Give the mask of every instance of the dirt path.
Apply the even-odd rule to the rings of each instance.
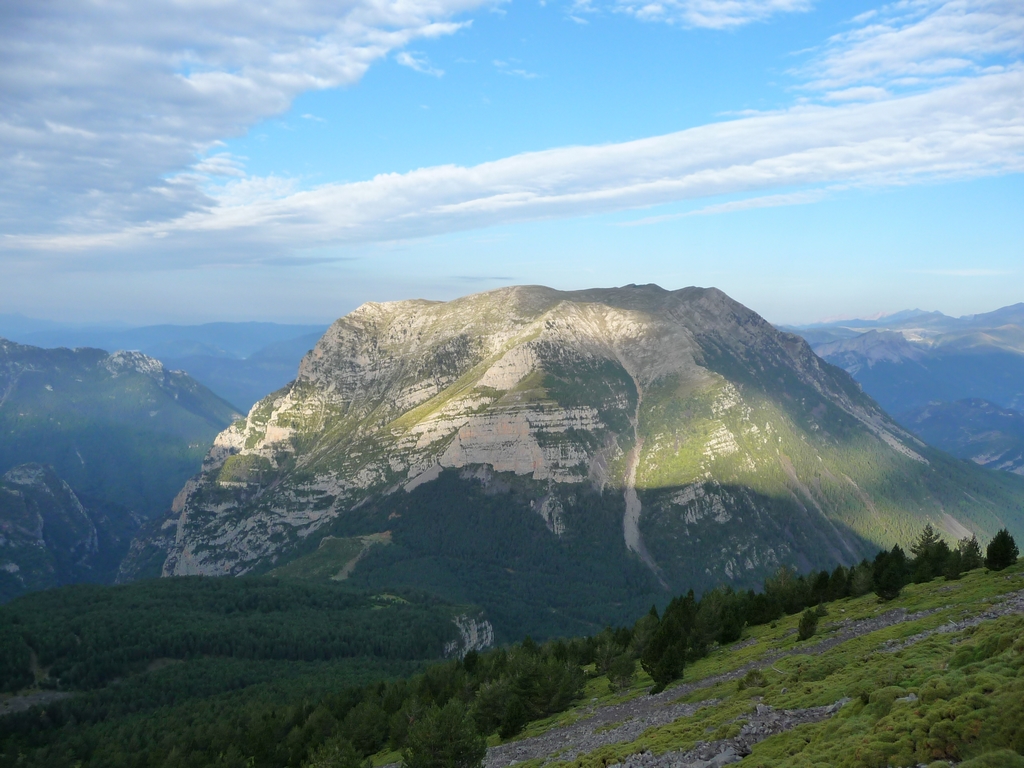
[[[503,768],[525,760],[548,757],[548,762],[571,759],[604,746],[634,741],[648,728],[670,723],[679,718],[691,716],[700,709],[717,705],[716,699],[692,704],[682,704],[677,700],[693,692],[741,678],[752,669],[770,669],[773,663],[783,658],[798,655],[819,655],[847,641],[896,625],[925,618],[943,609],[934,609],[912,613],[901,607],[869,618],[839,622],[835,632],[819,641],[783,651],[768,652],[759,659],[729,672],[678,685],[654,696],[643,696],[618,704],[586,711],[581,719],[570,725],[552,729],[538,736],[511,742],[488,749],[483,768]],[[690,765],[711,767],[738,761],[754,742],[806,722],[816,722],[831,716],[845,701],[835,704],[806,710],[776,711],[762,704],[736,739],[700,745],[686,753],[670,753],[673,757],[670,762],[661,763],[662,756],[632,756],[626,763],[627,768],[679,768]],[[962,628],[1010,613],[1024,613],[1024,590],[1000,597],[991,609],[955,625],[944,625],[904,641],[901,648],[933,633],[955,630],[942,628],[953,626]]]
[[[72,694],[66,692],[48,691],[40,691],[21,695],[17,695],[4,698],[0,698],[0,717],[10,714],[27,710],[34,706],[48,704],[62,699],[69,698]]]
[[[623,763],[613,764],[608,768],[715,768],[737,762],[751,753],[753,745],[769,737],[792,729],[800,725],[818,722],[830,718],[850,700],[842,699],[831,705],[795,710],[778,710],[763,704],[758,704],[755,710],[746,720],[737,736],[712,742],[698,742],[691,750],[684,752],[667,752],[656,756],[649,752],[632,755]]]

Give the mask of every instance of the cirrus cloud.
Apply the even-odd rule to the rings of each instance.
[[[812,6],[811,0],[639,0],[619,0],[617,9],[647,21],[659,21],[689,27],[716,29],[730,29],[765,20],[778,14],[809,11]]]
[[[537,219],[581,216],[726,195],[751,195],[757,199],[706,205],[699,213],[726,213],[747,208],[811,203],[833,187],[900,185],[1024,171],[1024,67],[1019,60],[1022,6],[1001,0],[908,0],[854,21],[850,30],[828,41],[800,72],[803,96],[790,109],[754,114],[635,141],[595,146],[572,146],[516,155],[473,166],[441,165],[349,183],[331,183],[304,190],[293,180],[241,176],[239,160],[223,154],[210,157],[191,171],[145,187],[146,173],[128,177],[124,193],[97,194],[90,221],[62,232],[26,231],[0,240],[0,250],[86,263],[90,254],[109,263],[145,251],[152,266],[251,263],[302,257],[304,249],[399,240]],[[361,74],[372,55],[365,52],[337,59],[330,78],[308,61],[309,51],[301,47],[302,63],[213,69],[176,75],[177,79],[222,88],[220,99],[249,105],[286,103],[284,93]],[[117,134],[92,120],[65,121],[56,110],[43,128],[75,144],[108,140]],[[413,36],[449,32],[454,22],[437,23],[426,14],[420,27],[407,23],[392,45]],[[257,99],[235,79],[285,81]],[[175,150],[184,158],[199,140],[187,131]],[[218,187],[205,186],[209,196],[198,193],[204,172],[226,180]],[[383,22],[359,27],[371,38],[382,33]],[[104,163],[102,153],[81,162]],[[886,39],[900,50],[887,52]],[[339,62],[363,62],[348,69]],[[158,140],[172,133],[154,131]],[[162,119],[175,117],[169,107]]]
[[[139,3],[86,0],[11,0],[0,5],[0,227],[6,233],[30,232],[56,228],[76,232],[103,230],[125,223],[169,218],[218,205],[202,191],[202,176],[217,173],[218,162],[230,177],[236,173],[221,160],[206,160],[182,173],[220,140],[240,133],[261,119],[284,112],[302,92],[354,84],[375,61],[415,40],[451,34],[464,24],[454,18],[490,0],[267,0],[263,2],[161,0]]]
[[[363,182],[324,185],[308,190],[276,189],[255,178],[228,183],[222,204],[208,211],[191,212],[164,226],[145,225],[114,233],[21,239],[17,247],[54,252],[76,252],[117,248],[127,251],[141,247],[203,259],[211,248],[222,258],[247,260],[257,253],[286,253],[295,248],[404,239],[540,218],[579,216],[713,196],[815,185],[900,185],[932,180],[1024,171],[1024,66],[901,98],[840,106],[802,105],[784,111],[727,121],[646,139],[610,145],[569,147],[519,155],[470,167],[447,165],[379,176]],[[769,202],[810,203],[807,194]]]

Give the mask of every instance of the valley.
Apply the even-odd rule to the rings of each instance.
[[[907,311],[873,320],[839,321],[787,329],[805,337],[818,355],[849,372],[880,405],[895,419],[930,444],[961,458],[992,468],[1020,473],[1024,436],[1020,428],[1024,415],[1024,305],[1017,304],[986,313],[956,318],[936,312]]]
[[[977,400],[950,411],[933,404],[915,420],[893,421],[846,373],[717,290],[628,287],[567,293],[526,286],[441,302],[369,304],[336,322],[303,359],[296,379],[239,415],[200,385],[140,353],[36,349],[7,343],[9,396],[0,411],[59,429],[45,442],[31,430],[10,451],[90,448],[63,425],[85,414],[139,428],[143,409],[171,394],[180,432],[196,419],[228,421],[207,435],[199,475],[180,477],[172,500],[131,509],[77,489],[49,462],[14,465],[0,483],[4,562],[0,585],[0,766],[272,765],[312,768],[406,763],[420,717],[458,717],[487,746],[482,765],[580,768],[759,765],[875,765],[939,758],[961,760],[1015,750],[1017,637],[1024,607],[1016,559],[982,568],[970,540],[1022,534],[1024,477],[958,460],[919,438],[933,424],[968,419],[988,425],[986,451],[1012,461],[1013,416]],[[978,447],[974,430],[951,448]],[[953,699],[962,724],[953,726],[945,703]],[[108,478],[102,492],[124,498]]]

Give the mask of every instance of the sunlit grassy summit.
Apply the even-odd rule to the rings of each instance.
[[[745,590],[786,564],[804,570],[858,562],[881,547],[909,543],[927,522],[952,542],[973,535],[985,540],[1001,528],[1024,534],[1024,478],[985,471],[926,446],[892,421],[845,372],[820,360],[801,338],[782,332],[717,289],[634,286],[567,292],[535,286],[510,287],[447,302],[409,301],[365,305],[335,322],[302,362],[295,381],[264,399],[217,437],[200,474],[183,489],[175,513],[152,539],[138,543],[121,576],[263,573],[309,556],[318,565],[287,570],[331,579],[350,564],[350,546],[319,547],[326,536],[347,539],[391,532],[344,572],[354,584],[372,588],[410,584],[484,607],[500,633],[582,632],[636,615],[671,593],[726,583]],[[343,550],[336,569],[324,559]]]

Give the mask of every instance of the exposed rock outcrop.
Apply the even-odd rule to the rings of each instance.
[[[218,435],[200,474],[176,500],[174,535],[161,568],[164,575],[265,572],[335,528],[356,536],[387,529],[403,494],[420,494],[446,471],[457,470],[462,481],[515,490],[567,548],[589,523],[575,489],[591,487],[620,506],[615,562],[632,556],[670,590],[727,581],[748,586],[786,562],[801,568],[855,561],[900,536],[888,518],[929,520],[948,514],[972,532],[983,534],[997,525],[987,506],[968,505],[933,463],[939,459],[885,415],[845,373],[821,361],[800,338],[780,332],[715,288],[667,291],[651,285],[564,293],[541,287],[509,288],[447,302],[412,301],[365,305],[337,321],[302,362],[295,382],[254,406],[247,417]],[[890,497],[878,474],[911,479],[912,495]],[[393,526],[400,537],[405,518]]]

